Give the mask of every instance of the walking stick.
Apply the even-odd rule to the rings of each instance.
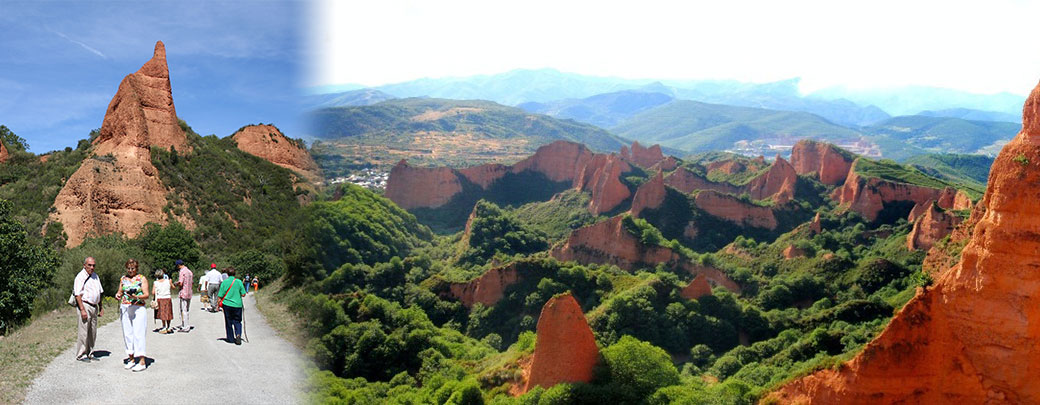
[[[243,336],[243,340],[248,343],[249,343],[249,341],[246,326],[245,306],[243,300],[242,316]]]

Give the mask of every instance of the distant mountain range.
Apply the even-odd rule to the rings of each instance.
[[[627,90],[660,93],[674,98],[720,104],[814,113],[835,123],[848,126],[866,126],[897,115],[913,115],[924,111],[955,118],[1017,122],[1024,96],[1006,93],[983,95],[949,89],[914,86],[901,87],[883,90],[858,90],[843,88],[827,88],[808,94],[801,94],[798,78],[768,83],[749,83],[730,80],[675,80],[629,79],[589,76],[548,69],[519,69],[499,74],[452,78],[422,79],[371,88],[395,97],[429,97],[453,99],[484,99],[507,105],[529,103],[553,104],[570,99],[579,99]],[[335,89],[353,89],[358,86],[342,85],[313,89],[328,92]],[[957,109],[976,112],[966,115]]]

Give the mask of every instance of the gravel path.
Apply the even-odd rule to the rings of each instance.
[[[305,360],[292,345],[277,335],[255,308],[255,301],[250,293],[245,299],[246,333],[250,340],[239,346],[223,342],[224,332],[223,314],[203,311],[196,293],[189,318],[195,329],[190,332],[162,335],[151,332],[161,324],[152,322],[153,311],[149,309],[149,322],[146,340],[149,366],[147,370],[135,373],[123,368],[125,354],[121,325],[118,320],[100,327],[95,352],[101,361],[86,363],[74,361],[74,345],[57,357],[33,383],[25,402],[32,404],[59,404],[134,403],[164,402],[173,403],[281,404],[302,402]],[[180,316],[175,305],[173,325],[180,325]],[[111,306],[106,311],[119,309]]]

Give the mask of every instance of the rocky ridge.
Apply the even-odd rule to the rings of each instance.
[[[1038,85],[1024,104],[1022,131],[1003,148],[993,165],[984,197],[969,222],[977,222],[956,266],[941,273],[933,286],[917,294],[892,320],[890,324],[853,359],[838,368],[823,370],[789,383],[766,399],[794,403],[972,403],[1003,404],[1040,402],[1040,346],[1040,293],[1040,212],[1035,208],[1040,196],[1040,89]]]
[[[907,246],[908,250],[930,250],[937,242],[951,233],[955,227],[961,223],[961,218],[945,210],[939,209],[936,203],[929,203],[924,212],[915,219],[913,227],[911,231],[907,236]]]
[[[305,147],[288,138],[274,125],[258,124],[244,127],[231,136],[237,144],[238,148],[253,155],[269,161],[281,167],[286,168],[302,175],[311,183],[319,183],[322,178],[320,169]]]
[[[791,162],[797,174],[801,175],[813,173],[820,182],[829,185],[839,185],[844,183],[852,167],[853,159],[833,145],[806,139],[796,143],[792,149]]]

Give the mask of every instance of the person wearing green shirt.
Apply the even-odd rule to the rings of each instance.
[[[229,277],[221,282],[217,296],[218,302],[222,299],[223,312],[225,320],[226,342],[241,345],[242,325],[243,298],[246,294],[244,283],[235,277],[235,268],[229,267],[224,271]]]

